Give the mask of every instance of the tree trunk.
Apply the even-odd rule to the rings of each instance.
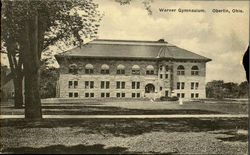
[[[24,68],[25,88],[25,118],[30,119],[41,119],[42,117],[41,107],[40,92],[39,87],[40,89],[40,71],[39,69],[40,65],[40,61],[38,55],[38,17],[37,15],[33,15],[30,19],[30,20],[25,21],[25,26],[26,41],[23,60],[24,60]]]
[[[15,94],[14,99],[14,107],[17,108],[22,108],[23,106],[23,89],[22,91],[23,87],[22,82],[23,78],[22,75],[20,75],[18,76],[13,79],[14,85],[14,90]]]

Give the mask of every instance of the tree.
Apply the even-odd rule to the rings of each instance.
[[[238,93],[238,97],[243,98],[241,97],[248,98],[249,94],[249,85],[247,81],[243,81],[245,82],[241,82],[238,87],[239,87],[238,90],[239,90]]]
[[[40,60],[42,51],[49,46],[61,41],[68,45],[80,46],[83,42],[83,38],[92,38],[96,37],[97,31],[99,26],[100,16],[99,12],[96,10],[98,6],[91,1],[93,0],[84,0],[86,1],[78,0],[56,1],[33,0],[17,1],[11,1],[7,0],[3,2],[3,17],[13,22],[7,24],[17,25],[11,30],[20,32],[22,38],[18,40],[23,58],[23,64],[25,80],[25,118],[34,119],[42,119],[40,93]],[[12,13],[9,17],[8,13],[8,9],[12,11]],[[7,45],[9,41],[5,39]]]

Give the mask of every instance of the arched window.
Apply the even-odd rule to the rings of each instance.
[[[148,65],[146,68],[146,74],[149,75],[153,75],[154,73],[154,67],[152,65]]]
[[[88,74],[93,74],[93,70],[94,68],[92,64],[89,64],[85,65],[85,73]]]
[[[125,74],[125,66],[121,64],[120,63],[117,67],[117,74]]]
[[[185,75],[185,70],[184,66],[180,65],[177,67],[177,75]]]
[[[107,64],[103,64],[101,67],[101,74],[109,74],[109,66]]]
[[[191,71],[191,75],[195,75],[193,76],[199,75],[199,70],[198,66],[192,66]]]
[[[140,67],[138,65],[134,65],[133,67],[132,65],[132,74],[137,75],[141,74],[140,73]]]
[[[76,74],[78,74],[78,66],[75,64],[70,64],[69,67],[69,73]]]

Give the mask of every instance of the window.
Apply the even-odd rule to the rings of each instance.
[[[140,82],[132,82],[132,89],[140,89]]]
[[[161,64],[159,68],[160,70],[161,72],[163,70],[163,66]]]
[[[85,74],[93,74],[93,68],[94,68],[92,64],[88,64],[86,65],[85,66]]]
[[[191,93],[191,98],[194,98],[194,93]]]
[[[90,81],[90,87],[91,89],[94,88],[94,81]]]
[[[73,93],[71,91],[69,94],[69,97],[73,97]]]
[[[160,92],[162,89],[162,87],[160,87]]]
[[[169,70],[169,66],[167,65],[165,67],[167,73]]]
[[[140,75],[140,67],[138,65],[134,65],[133,67],[132,65],[132,74],[135,75]]]
[[[154,67],[152,65],[148,65],[146,68],[146,74],[149,75],[153,75],[154,73]]]
[[[160,79],[164,78],[163,77],[163,74],[160,74]]]
[[[165,77],[165,79],[168,79],[168,74],[166,74]]]
[[[177,67],[177,75],[185,75],[185,70],[184,66],[180,65]]]
[[[116,84],[116,88],[119,89],[120,89],[120,81],[117,81]]]
[[[90,93],[90,97],[94,97],[94,93]]]
[[[137,98],[141,97],[140,96],[140,93],[137,93]]]
[[[184,92],[183,94],[182,92],[181,97],[184,98],[185,96]]]
[[[101,89],[104,89],[104,81],[101,81]]]
[[[101,74],[109,74],[109,66],[107,64],[103,64],[101,67]]]
[[[184,89],[185,87],[185,83],[183,81],[181,84],[181,89]]]
[[[69,81],[68,84],[68,88],[71,88],[73,84],[73,81]]]
[[[122,97],[125,97],[125,93],[122,93]]]
[[[110,93],[106,93],[106,97],[109,98],[110,97]]]
[[[135,98],[135,93],[132,93],[132,98]]]
[[[74,94],[74,97],[78,97],[78,93],[76,91]]]
[[[89,93],[85,93],[85,97],[89,97]]]
[[[125,89],[125,82],[120,83],[122,84],[122,89]]]
[[[116,97],[119,98],[120,97],[120,93],[116,93]]]
[[[68,88],[77,88],[78,86],[78,81],[69,81],[68,84]]]
[[[106,89],[109,89],[110,87],[110,82],[108,81],[101,81],[101,89],[104,89],[105,87],[105,83],[106,85]]]
[[[197,81],[195,84],[195,89],[198,89],[199,85],[199,83]]]
[[[78,68],[76,64],[72,64],[70,65],[69,66],[69,73],[76,74],[78,74]]]
[[[105,97],[105,93],[101,93],[101,96],[102,98]]]
[[[125,74],[125,66],[120,64],[120,65],[117,66],[117,74]]]
[[[199,98],[199,94],[197,93],[195,94],[196,98]]]
[[[180,98],[180,93],[177,93],[177,97]]]
[[[89,81],[85,81],[85,88],[89,88]]]
[[[191,75],[196,76],[200,75],[199,74],[199,70],[198,66],[192,66],[191,71]]]
[[[194,89],[194,82],[191,82],[191,89]]]
[[[184,89],[185,87],[185,83],[183,82],[177,82],[177,89]]]

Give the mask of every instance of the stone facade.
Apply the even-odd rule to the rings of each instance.
[[[206,66],[206,62],[202,61],[186,60],[157,59],[159,60],[151,59],[139,59],[95,58],[86,58],[80,57],[68,58],[70,57],[60,60],[60,76],[57,89],[57,96],[61,98],[100,98],[104,97],[117,98],[119,97],[130,98],[158,97],[163,96],[176,96],[187,99],[194,98],[205,98],[205,86]],[[101,74],[101,68],[103,64],[109,65],[109,74]],[[140,68],[140,74],[136,75],[132,74],[132,67],[137,64]],[[117,66],[122,64],[125,68],[125,74],[117,74]],[[93,74],[86,73],[86,65],[90,63],[93,67]],[[154,67],[154,73],[149,75],[147,74],[147,68],[149,65]],[[184,75],[178,75],[178,68],[181,64],[184,68]],[[199,75],[193,75],[191,74],[193,66],[197,66],[199,70],[195,70]],[[70,74],[70,67],[73,63],[76,68],[76,72]],[[106,81],[109,81],[109,87],[106,89]],[[104,88],[101,88],[102,82],[100,81],[104,81]],[[117,88],[117,82],[120,82],[120,88]],[[125,87],[122,89],[122,82],[125,82]],[[92,80],[93,88],[89,87]],[[134,82],[134,88],[132,88],[132,82]]]

